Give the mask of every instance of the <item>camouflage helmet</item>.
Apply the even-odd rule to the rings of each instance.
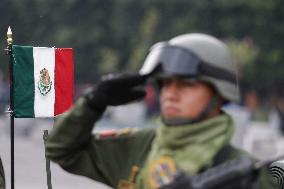
[[[230,52],[227,46],[223,42],[216,38],[209,35],[198,33],[194,33],[192,34],[186,34],[175,37],[166,42],[160,42],[154,45],[150,50],[140,71],[140,75],[153,75],[154,77],[160,74],[180,76],[182,77],[204,81],[210,83],[225,100],[230,101],[239,101],[237,70]]]

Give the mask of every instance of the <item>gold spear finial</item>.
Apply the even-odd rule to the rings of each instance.
[[[139,167],[135,165],[133,166],[132,167],[131,172],[129,177],[128,180],[120,180],[118,184],[118,189],[136,189],[135,181],[139,171]]]
[[[7,41],[8,45],[12,45],[13,41],[12,36],[12,32],[10,26],[8,27],[7,36]]]

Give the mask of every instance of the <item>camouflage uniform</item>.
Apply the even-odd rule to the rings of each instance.
[[[108,185],[117,189],[120,180],[128,180],[133,165],[137,166],[141,169],[138,174],[135,184],[138,189],[148,188],[147,183],[144,182],[145,174],[149,159],[149,155],[153,151],[153,147],[157,142],[157,131],[153,129],[147,129],[125,134],[119,134],[115,136],[99,138],[99,137],[91,134],[94,123],[98,120],[101,115],[97,113],[86,105],[85,99],[81,98],[71,110],[57,120],[53,130],[47,142],[47,156],[51,159],[56,162],[64,169],[72,173],[85,176]],[[204,149],[213,148],[213,155],[208,159],[210,163],[206,164],[202,164],[191,172],[194,174],[212,167],[212,162],[214,158],[218,153],[221,148],[228,144],[227,138],[226,142],[222,143],[219,147],[215,149],[214,145]],[[268,174],[264,171],[258,182],[257,188],[273,188],[263,175]],[[241,156],[245,153],[234,148],[221,163]],[[199,159],[190,158],[190,154],[188,158],[182,161],[177,163],[180,165],[195,164]],[[202,130],[192,135],[198,137],[209,134],[206,130]],[[192,141],[188,141],[188,146],[193,145]],[[209,127],[214,126],[215,122],[213,121]],[[212,138],[208,137],[209,143]],[[208,152],[201,151],[200,154]],[[168,155],[175,159],[170,153]],[[230,120],[229,116],[224,116]],[[182,150],[178,153],[183,154]],[[225,123],[225,128],[228,128]],[[192,159],[191,162],[187,160]],[[202,123],[197,125],[202,125]]]

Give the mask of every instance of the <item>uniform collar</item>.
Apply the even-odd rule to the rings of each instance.
[[[160,147],[175,148],[182,147],[180,146],[187,145],[197,143],[203,143],[219,137],[226,135],[226,138],[230,139],[233,133],[233,122],[230,116],[225,113],[223,113],[218,116],[205,120],[201,122],[183,125],[178,125],[166,126],[162,121],[160,124],[157,135],[157,141]]]

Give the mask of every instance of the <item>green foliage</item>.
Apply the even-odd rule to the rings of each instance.
[[[44,0],[2,0],[0,4],[1,23],[0,28],[2,35],[0,43],[4,49],[6,43],[5,34],[9,25],[12,27],[15,43],[24,45],[43,46],[73,47],[75,51],[75,69],[76,83],[89,82],[94,82],[102,73],[118,71],[137,71],[143,62],[144,58],[152,44],[163,40],[167,40],[174,36],[184,33],[193,32],[204,32],[226,40],[236,56],[242,78],[242,82],[249,86],[255,87],[261,91],[270,91],[269,87],[273,86],[277,89],[283,89],[284,73],[284,56],[282,52],[284,45],[281,41],[284,37],[284,27],[283,23],[284,15],[284,1],[280,0],[265,1],[259,0],[237,0],[233,1],[227,0],[180,0],[176,1],[154,0],[137,1],[133,0],[87,0],[83,1],[75,0],[48,1]],[[0,59],[0,67],[6,74],[7,66],[7,58],[3,53]]]
[[[158,13],[156,9],[154,8],[149,8],[146,12],[141,24],[139,28],[139,32],[137,38],[133,40],[135,41],[133,47],[134,45],[129,61],[130,59],[128,66],[129,66],[129,70],[136,71],[140,68],[143,63],[144,58],[148,51],[148,48],[152,45],[153,41],[153,37],[156,31],[155,31],[157,26],[158,18]]]
[[[246,38],[242,40],[231,39],[226,41],[226,43],[229,47],[230,48],[234,58],[236,59],[236,63],[241,67],[241,69],[248,64],[253,64],[255,60],[258,55],[258,51],[259,51],[254,45],[252,40],[250,38]]]
[[[119,64],[119,58],[115,50],[108,48],[103,48],[100,53],[102,57],[101,58],[103,63],[101,64],[100,65],[99,69],[101,73],[113,72],[117,71],[118,68],[117,67]]]

